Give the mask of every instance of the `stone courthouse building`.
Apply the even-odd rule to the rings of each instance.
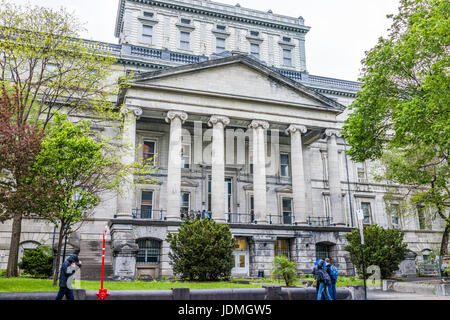
[[[284,254],[297,263],[299,269],[309,272],[316,258],[330,257],[342,274],[355,274],[345,249],[345,234],[357,226],[356,211],[363,210],[364,223],[404,229],[409,247],[419,260],[427,258],[432,249],[440,247],[441,223],[428,221],[420,208],[418,212],[405,212],[400,209],[403,198],[398,186],[373,181],[374,164],[355,163],[345,156],[346,143],[340,132],[347,109],[359,89],[359,83],[308,74],[304,41],[310,28],[301,17],[296,18],[203,0],[119,0],[115,33],[120,44],[105,44],[105,49],[117,56],[122,72],[136,71],[130,87],[118,99],[126,106],[123,111],[125,119],[124,138],[140,150],[123,161],[153,157],[155,171],[148,177],[154,180],[151,184],[128,185],[120,196],[106,195],[92,217],[69,240],[68,251],[78,251],[84,263],[82,278],[95,278],[100,276],[101,240],[105,225],[109,226],[106,263],[109,275],[119,277],[156,277],[173,275],[168,258],[169,247],[165,239],[168,232],[176,232],[182,219],[210,216],[216,221],[228,224],[236,241],[234,276],[269,276],[273,256]],[[23,221],[22,251],[42,241],[52,245],[54,228],[34,217]],[[6,267],[11,224],[0,225],[1,269]]]

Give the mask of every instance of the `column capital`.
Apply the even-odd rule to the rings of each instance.
[[[334,135],[337,137],[342,137],[342,133],[341,135],[340,130],[336,129],[326,129],[325,131],[325,135],[328,137],[330,137]]]
[[[269,127],[269,123],[267,121],[261,120],[252,120],[252,122],[248,125],[248,129],[249,128],[255,129],[261,127],[264,129],[268,129]]]
[[[291,124],[285,131],[286,134],[289,135],[298,131],[300,134],[308,132],[306,126],[302,125],[295,124]]]
[[[135,117],[138,118],[142,115],[143,112],[141,108],[139,107],[125,106],[120,110],[121,114],[125,116],[130,113],[134,114]]]
[[[175,118],[179,118],[183,124],[187,120],[188,116],[186,112],[180,111],[179,111],[172,110],[168,112],[166,117],[165,120],[168,124],[169,123]]]
[[[209,120],[208,122],[208,126],[212,126],[220,122],[221,123],[225,126],[224,127],[230,123],[230,119],[228,117],[220,115],[212,115]]]

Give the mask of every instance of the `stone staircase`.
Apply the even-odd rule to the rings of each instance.
[[[79,258],[82,262],[81,279],[84,280],[93,280],[97,281],[101,280],[102,246],[102,240],[82,240],[80,243],[80,249]],[[113,276],[112,258],[111,254],[110,243],[106,242],[105,262],[104,271],[104,280],[112,280]]]

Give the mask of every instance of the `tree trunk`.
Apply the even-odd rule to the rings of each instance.
[[[450,229],[450,225],[447,223],[443,234],[441,242],[441,246],[440,253],[441,257],[446,256],[448,253],[448,248]]]
[[[55,270],[53,278],[53,286],[56,286],[58,281],[59,275],[59,271],[61,256],[62,245],[63,241],[64,233],[64,225],[65,224],[61,223],[58,240],[56,258],[55,266]]]
[[[7,268],[6,277],[18,277],[18,262],[19,250],[21,231],[22,213],[15,213],[13,217],[12,233],[11,236],[10,247]]]

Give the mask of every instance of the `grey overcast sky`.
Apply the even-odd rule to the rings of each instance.
[[[306,37],[306,54],[307,70],[311,74],[356,81],[358,77],[364,52],[376,44],[378,37],[387,35],[392,20],[386,18],[386,14],[396,14],[400,0],[277,0],[221,0],[216,2],[234,5],[239,2],[242,7],[265,11],[271,9],[273,13],[296,17],[301,16],[305,19],[305,25],[312,27]],[[24,4],[28,3],[55,8],[65,7],[76,14],[85,25],[87,32],[82,37],[89,39],[114,43],[118,42],[114,35],[114,31],[118,0],[6,0],[19,4]]]

